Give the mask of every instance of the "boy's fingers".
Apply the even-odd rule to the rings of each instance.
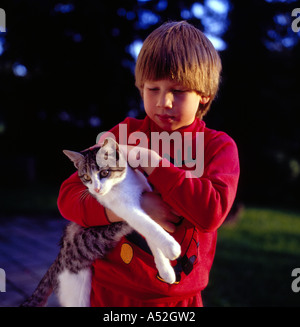
[[[165,221],[161,223],[161,225],[166,231],[170,233],[174,233],[176,231],[176,227],[173,223],[166,221]]]

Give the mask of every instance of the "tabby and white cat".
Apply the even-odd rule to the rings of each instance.
[[[124,236],[135,230],[144,236],[152,252],[157,269],[161,278],[168,283],[173,284],[176,279],[175,273],[170,263],[180,255],[181,250],[180,246],[171,235],[149,217],[141,208],[140,199],[142,193],[151,190],[146,178],[140,171],[132,169],[126,162],[125,157],[118,145],[112,138],[106,138],[102,146],[87,150],[80,153],[64,150],[65,154],[71,159],[78,170],[78,175],[83,183],[87,186],[87,192],[94,196],[104,207],[111,209],[114,213],[123,218],[125,222],[114,223],[106,226],[98,226],[85,228],[73,222],[67,225],[61,241],[61,248],[57,258],[46,273],[31,297],[26,300],[21,306],[45,306],[50,294],[55,291],[62,306],[86,307],[90,305],[91,277],[91,265],[94,260],[103,258],[120,240]]]

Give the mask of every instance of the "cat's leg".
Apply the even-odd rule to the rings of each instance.
[[[163,253],[167,258],[171,260],[175,260],[179,256],[181,252],[181,248],[177,241],[157,223],[153,220],[140,208],[139,203],[135,203],[134,205],[129,205],[125,206],[120,203],[119,206],[115,205],[115,207],[111,208],[114,212],[128,222],[129,225],[139,233],[143,235],[146,238],[151,240]]]
[[[158,226],[158,230],[153,232],[154,233],[150,233],[149,237],[154,240],[154,241],[165,257],[171,260],[174,260],[180,256],[181,252],[181,247],[177,241],[167,232],[159,225]]]
[[[159,248],[151,241],[147,240],[147,242],[152,252],[157,269],[159,273],[159,276],[166,282],[170,284],[173,284],[176,280],[176,275],[174,270],[171,264],[169,259],[167,259]]]
[[[177,241],[157,223],[153,220],[141,209],[134,212],[137,216],[138,224],[134,228],[141,234],[146,238],[151,240],[162,252],[164,256],[171,260],[175,260],[179,256],[181,252],[181,248]],[[136,215],[132,215],[133,219]]]
[[[91,281],[92,277],[92,273],[90,268],[86,268],[81,270],[77,273],[73,273],[68,270],[64,270],[58,277],[59,284],[58,289],[58,296],[61,306],[68,307],[89,307],[90,305]]]

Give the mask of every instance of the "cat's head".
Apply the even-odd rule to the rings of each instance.
[[[84,185],[86,185],[90,193],[95,196],[100,195],[104,195],[110,191],[114,185],[118,184],[125,178],[127,165],[124,154],[120,150],[118,144],[111,138],[106,138],[101,146],[96,146],[90,149],[80,152],[76,152],[67,150],[63,150],[64,154],[68,156],[78,170],[78,175]]]

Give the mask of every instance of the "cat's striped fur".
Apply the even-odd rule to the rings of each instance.
[[[57,293],[61,306],[79,306],[71,303],[66,303],[62,296],[60,288],[63,281],[59,277],[65,271],[69,271],[68,278],[72,278],[72,274],[74,274],[74,279],[81,270],[89,269],[94,260],[103,258],[119,241],[121,238],[132,230],[126,223],[121,222],[105,226],[100,226],[85,228],[75,223],[68,224],[65,230],[64,235],[61,240],[61,248],[59,254],[42,279],[34,292],[21,306],[32,307],[45,306],[48,298],[53,291]],[[86,296],[90,297],[90,292],[87,288]],[[91,282],[87,271],[88,278],[87,283]],[[86,285],[82,285],[84,288]]]
[[[145,191],[152,191],[146,179],[141,173],[130,168],[124,161],[124,157],[117,144],[113,139],[107,138],[102,146],[78,153],[69,151],[63,151],[73,162],[78,171],[78,175],[87,188],[82,194],[83,197],[92,195],[104,206],[110,209],[126,221],[105,226],[100,226],[85,228],[74,223],[70,223],[66,228],[61,241],[61,248],[58,256],[45,275],[34,292],[21,306],[45,306],[50,294],[55,291],[62,306],[89,306],[91,285],[91,266],[94,260],[103,258],[120,240],[123,236],[129,233],[134,229],[145,237],[154,257],[155,262],[160,275],[167,283],[175,283],[175,274],[169,260],[177,258],[180,254],[180,245],[142,210],[140,206],[140,196]],[[120,164],[123,158],[123,165]]]

